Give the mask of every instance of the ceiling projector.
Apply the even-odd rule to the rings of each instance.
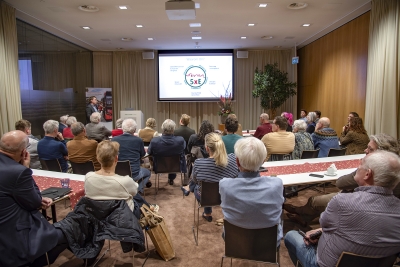
[[[196,17],[195,6],[195,2],[191,1],[175,1],[171,0],[166,2],[165,5],[166,12],[168,16],[169,20],[194,20]]]

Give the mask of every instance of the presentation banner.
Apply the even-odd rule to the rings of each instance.
[[[101,120],[105,127],[111,130],[113,129],[112,124],[113,115],[112,100],[112,88],[93,88],[87,87],[86,90],[86,103],[89,104],[89,97],[94,96],[98,99],[97,108],[101,115],[102,120]]]

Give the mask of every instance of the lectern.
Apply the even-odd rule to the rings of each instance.
[[[140,111],[142,110],[127,110],[123,111],[120,111],[120,118],[125,119],[133,119],[136,121],[137,125],[137,132],[139,129],[143,129],[145,126],[144,121],[144,117],[142,112]]]

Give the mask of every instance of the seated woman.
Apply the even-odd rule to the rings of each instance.
[[[208,157],[208,153],[206,151],[204,147],[205,140],[205,136],[209,133],[215,132],[214,131],[214,127],[208,120],[204,120],[201,124],[198,134],[192,134],[189,139],[187,146],[188,153],[191,153],[192,149],[192,147],[200,147],[202,155],[204,158]]]
[[[316,125],[315,120],[316,122],[317,116],[315,112],[309,112],[307,116],[307,121],[308,127],[307,125],[306,132],[308,132],[310,134],[314,133]]]
[[[307,132],[305,131],[307,126],[307,125],[304,120],[295,120],[293,124],[293,132],[295,136],[295,145],[294,149],[292,153],[292,158],[295,159],[300,159],[303,151],[306,150],[314,150],[314,146],[311,135]]]
[[[93,112],[90,117],[91,123],[89,123],[85,126],[86,130],[86,134],[88,139],[92,139],[98,141],[96,142],[100,142],[104,140],[107,140],[110,135],[111,137],[111,131],[106,128],[105,126],[100,123],[101,121],[101,117],[100,113],[96,112]]]
[[[116,129],[113,129],[112,132],[112,137],[118,136],[123,134],[122,125],[123,120],[124,119],[120,118],[116,121]]]
[[[292,124],[293,126],[293,115],[292,113],[284,112],[281,115],[281,116],[286,118],[288,123],[288,125],[286,131],[291,132],[293,131]]]
[[[66,123],[68,127],[64,128],[62,134],[65,140],[66,139],[73,139],[74,137],[74,136],[71,130],[71,125],[77,121],[76,117],[72,116],[69,116],[67,120],[66,119]]]
[[[134,203],[133,198],[137,193],[138,189],[138,185],[130,176],[120,176],[115,173],[115,168],[118,161],[119,143],[110,141],[103,141],[98,144],[96,152],[97,156],[97,159],[101,165],[101,169],[99,171],[87,173],[85,179],[85,191],[86,197],[95,200],[125,200],[127,204],[132,211],[134,210]]]
[[[145,144],[145,146],[148,146],[153,137],[157,137],[158,136],[158,132],[155,130],[156,126],[156,120],[153,118],[148,118],[146,122],[146,127],[143,129],[139,129],[138,134],[138,136],[142,139]]]
[[[189,195],[190,191],[194,193],[197,200],[200,201],[201,197],[201,181],[212,182],[218,182],[225,177],[236,177],[238,173],[238,168],[236,164],[236,158],[234,154],[227,155],[225,147],[220,135],[216,133],[208,133],[205,138],[205,147],[209,155],[209,158],[203,158],[197,159],[194,163],[192,178],[188,186],[181,188],[185,196]],[[204,207],[203,218],[210,222],[212,221],[212,207]]]
[[[363,154],[368,145],[370,139],[363,125],[362,119],[358,117],[351,117],[349,121],[348,129],[346,129],[344,125],[340,138],[341,145],[345,146],[347,147],[346,154],[347,155],[359,154]]]

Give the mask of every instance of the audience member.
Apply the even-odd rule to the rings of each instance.
[[[159,135],[157,131],[155,130],[156,126],[156,120],[153,118],[148,118],[146,122],[146,127],[143,129],[139,129],[138,134],[138,135],[143,141],[146,144],[150,143],[153,137],[157,137]]]
[[[74,136],[71,130],[71,126],[72,124],[77,122],[77,121],[76,117],[72,116],[69,116],[66,122],[67,126],[68,127],[64,128],[62,133],[64,138],[69,140],[74,138]]]
[[[349,128],[350,119],[355,117],[359,117],[358,113],[356,112],[350,112],[347,118],[347,122],[345,126],[344,127],[343,132],[346,133],[347,133],[347,132]]]
[[[186,168],[185,153],[186,144],[182,136],[175,136],[173,135],[176,125],[174,121],[170,119],[168,119],[163,122],[162,127],[162,136],[158,137],[152,139],[148,148],[148,154],[154,156],[169,156],[180,155],[181,172],[186,172]],[[176,173],[170,173],[168,176],[168,182],[170,185],[174,185],[174,180],[176,177]],[[154,157],[154,165],[157,165],[157,161]]]
[[[329,151],[331,148],[338,149],[340,148],[339,143],[339,142],[336,131],[334,129],[330,128],[330,122],[329,118],[325,117],[322,117],[316,126],[315,132],[311,135],[313,140],[315,150],[316,149],[320,149],[318,156],[319,158],[328,156]]]
[[[260,116],[260,126],[258,126],[253,136],[261,140],[263,137],[265,135],[271,132],[272,132],[272,127],[269,121],[269,115],[265,113],[262,113]]]
[[[272,126],[272,132],[265,135],[261,140],[264,144],[268,152],[268,156],[267,160],[273,161],[276,160],[273,156],[270,155],[277,154],[288,154],[293,152],[295,144],[295,137],[293,133],[286,131],[287,127],[287,122],[286,118],[280,116],[276,116],[274,120]]]
[[[66,123],[67,119],[68,119],[69,115],[64,115],[60,117],[59,128],[58,127],[58,132],[63,133],[64,128],[67,128],[68,127]]]
[[[114,129],[110,132],[112,132],[112,137],[118,136],[123,134],[122,125],[123,120],[124,119],[120,118],[116,121],[116,129]]]
[[[92,114],[92,113],[99,112],[99,110],[97,108],[97,98],[95,96],[91,96],[90,98],[89,96],[89,102],[87,106],[86,107],[86,121],[88,124],[91,120],[90,118]]]
[[[38,142],[37,148],[39,159],[46,160],[52,160],[57,159],[63,172],[68,172],[68,166],[67,162],[68,158],[68,152],[66,147],[66,143],[61,133],[58,132],[59,124],[57,121],[52,120],[48,120],[43,124],[43,128],[45,132],[45,137]]]
[[[307,126],[307,124],[303,121],[305,120],[295,120],[293,124],[293,132],[295,136],[295,146],[292,154],[292,158],[295,159],[300,159],[304,150],[314,150],[314,146],[313,141],[311,135],[307,132],[305,131]]]
[[[307,123],[307,115],[308,113],[305,109],[301,109],[300,118],[298,119],[303,120]]]
[[[283,235],[281,221],[282,205],[284,201],[282,180],[277,177],[260,177],[259,169],[267,156],[267,152],[262,142],[256,138],[249,137],[238,140],[235,145],[236,162],[240,171],[237,178],[231,177],[223,178],[219,183],[219,190],[221,197],[221,206],[225,220],[234,225],[242,228],[251,229],[255,229],[271,227],[278,224],[277,246],[279,246]]]
[[[72,140],[67,143],[68,157],[71,162],[78,163],[84,163],[88,161],[92,161],[94,166],[95,170],[100,170],[100,164],[97,160],[96,155],[96,151],[98,143],[94,140],[88,140],[86,136],[86,130],[84,125],[80,122],[75,122],[70,127],[72,132],[74,136],[73,140]]]
[[[200,147],[200,150],[203,158],[207,158],[209,156],[207,151],[206,150],[204,145],[205,143],[205,136],[209,133],[215,132],[214,131],[214,127],[208,120],[204,120],[201,124],[198,134],[194,134],[190,136],[187,147],[187,153],[193,153],[192,150],[193,147]]]
[[[149,181],[151,174],[149,170],[140,166],[141,158],[145,156],[144,144],[141,138],[134,136],[135,131],[137,126],[136,122],[132,119],[125,119],[122,124],[123,134],[113,138],[113,141],[119,143],[119,160],[122,161],[129,160],[131,168],[132,176],[133,180],[139,183],[139,192],[143,193],[143,184],[150,188],[151,184]]]
[[[399,253],[400,249],[400,230],[398,226],[400,222],[400,200],[393,195],[392,190],[400,180],[400,162],[398,156],[386,151],[377,151],[366,156],[362,160],[354,178],[360,187],[356,188],[354,193],[348,194],[339,194],[330,201],[326,209],[321,215],[320,222],[321,228],[307,232],[305,239],[296,231],[289,231],[285,237],[285,245],[294,264],[299,260],[303,266],[335,266],[343,251],[355,254],[372,257],[384,257]],[[311,239],[310,235],[322,230],[321,238]]]
[[[238,125],[238,130],[234,133],[241,136],[243,136],[243,129],[241,124],[239,122]],[[227,118],[232,118],[238,120],[236,114],[232,113],[228,115]],[[227,135],[227,132],[225,128],[222,134],[223,135]]]
[[[41,169],[41,166],[37,150],[37,145],[39,141],[38,139],[34,137],[31,133],[31,124],[28,120],[21,119],[15,123],[15,129],[23,132],[28,136],[28,140],[29,144],[28,144],[27,148],[26,148],[30,155],[30,166],[28,166],[32,169]]]
[[[344,126],[339,140],[342,145],[347,147],[346,151],[346,155],[362,154],[367,147],[368,146],[369,138],[363,124],[362,118],[356,117],[350,118],[349,125],[347,132]]]
[[[315,123],[319,123],[318,122],[321,117],[321,111],[317,110],[314,111],[316,115],[316,118]]]
[[[205,138],[205,148],[209,154],[209,158],[203,158],[197,159],[194,163],[192,177],[188,187],[180,187],[186,197],[190,192],[194,192],[196,198],[200,203],[201,197],[201,181],[210,182],[214,182],[218,183],[223,177],[236,177],[238,173],[238,168],[236,162],[236,158],[234,154],[227,155],[225,147],[220,135],[216,133],[208,133]],[[204,212],[202,217],[210,223],[212,220],[212,207],[204,207]]]
[[[317,117],[315,112],[309,112],[307,116],[307,121],[306,121],[308,125],[307,126],[306,131],[311,134],[314,133],[316,126],[316,122],[315,122]]]
[[[90,119],[91,122],[86,125],[86,132],[88,139],[92,139],[98,141],[96,142],[100,142],[104,140],[107,140],[110,135],[111,137],[111,131],[106,128],[100,121],[101,121],[101,117],[100,113],[96,112],[95,112],[91,114]]]
[[[284,204],[283,207],[285,210],[293,215],[287,216],[292,220],[304,226],[309,222],[318,217],[325,209],[329,201],[338,193],[330,193],[332,194],[321,195],[310,197],[306,205],[298,207],[288,204]],[[370,141],[364,153],[367,155],[376,151],[380,150],[389,151],[399,156],[400,150],[398,142],[396,139],[386,134],[370,135]],[[352,172],[352,173],[342,176],[336,181],[336,185],[343,193],[352,191],[359,186],[354,179],[356,171]],[[393,193],[396,197],[400,198],[400,183],[394,188]]]
[[[225,122],[225,128],[227,132],[227,135],[223,136],[222,137],[223,142],[224,142],[227,154],[234,153],[234,146],[237,140],[238,140],[243,137],[234,133],[238,130],[238,122],[237,118],[231,117],[227,117],[226,121]]]
[[[195,134],[195,130],[192,129],[188,127],[188,125],[190,122],[190,116],[186,114],[182,114],[180,121],[180,125],[176,130],[175,128],[174,135],[177,136],[182,136],[184,139],[186,144],[188,144],[188,141],[191,135],[194,134]],[[185,149],[186,151],[186,148]]]
[[[293,117],[292,113],[284,112],[280,115],[283,117],[287,119],[288,126],[287,127],[286,131],[291,132],[293,131],[292,127],[293,123]]]
[[[17,130],[5,133],[0,140],[0,171],[2,175],[0,182],[0,220],[1,224],[0,231],[0,249],[1,253],[0,262],[0,266],[44,266],[53,263],[60,253],[68,246],[67,241],[62,231],[55,229],[40,212],[41,208],[46,209],[53,203],[50,198],[42,197],[38,188],[32,176],[32,171],[29,167],[30,163],[30,156],[26,149],[28,142],[27,134]],[[58,132],[58,122],[54,121],[57,125],[55,132]]]

